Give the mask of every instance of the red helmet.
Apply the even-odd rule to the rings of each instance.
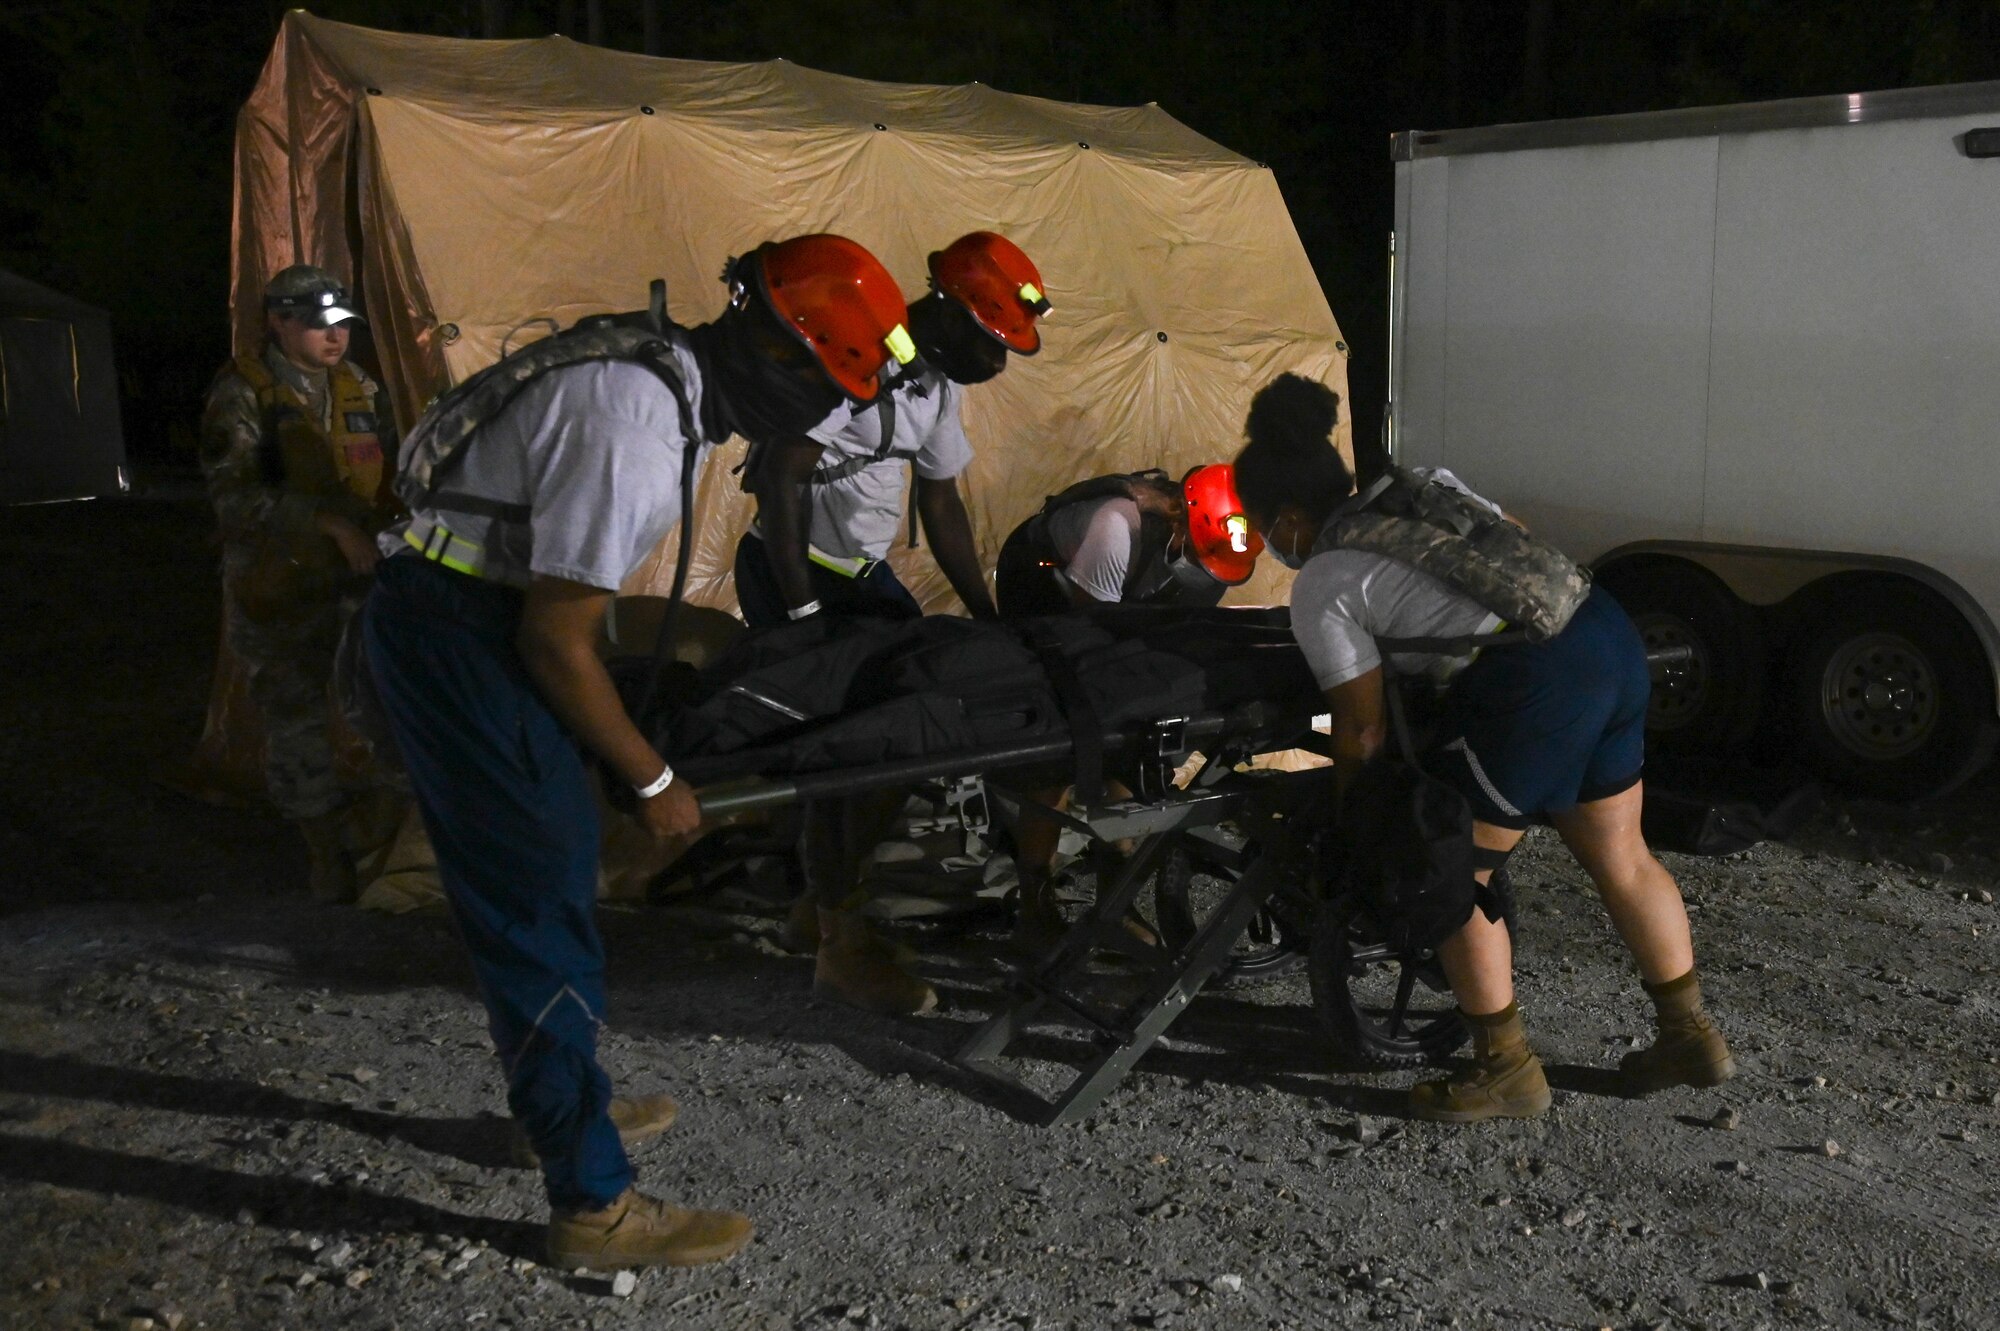
[[[928,266],[934,286],[964,306],[981,328],[1012,351],[1032,356],[1041,346],[1035,320],[1052,309],[1043,292],[1040,273],[1025,253],[1007,239],[994,233],[981,231],[964,235],[943,250],[929,255]]]
[[[815,234],[762,245],[748,257],[757,287],[781,322],[805,344],[840,388],[857,402],[873,401],[879,388],[878,373],[890,359],[906,365],[917,352],[906,326],[906,302],[895,280],[874,256],[859,244],[839,235]]]
[[[1248,521],[1236,489],[1233,465],[1209,464],[1193,468],[1182,481],[1190,554],[1215,578],[1226,585],[1238,585],[1249,579],[1264,542]]]

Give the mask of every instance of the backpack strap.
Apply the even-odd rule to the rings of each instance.
[[[1529,642],[1529,637],[1524,630],[1504,628],[1493,632],[1442,637],[1422,637],[1402,638],[1378,636],[1374,639],[1379,649],[1388,652],[1461,656],[1487,647]]]
[[[893,453],[896,412],[892,392],[886,389],[878,393],[875,405],[880,429],[880,440],[872,455],[849,457],[813,470],[811,484],[828,484],[846,477],[893,456],[906,458],[915,456],[915,452]]]
[[[463,491],[435,490],[431,493],[429,506],[448,511],[468,514],[516,524],[526,523],[532,517],[532,509],[530,505],[493,499]]]
[[[647,347],[638,362],[653,372],[674,396],[679,412],[683,444],[679,483],[681,507],[676,570],[667,607],[641,692],[638,715],[646,716],[649,712],[668,663],[678,658],[675,635],[691,558],[695,467],[703,441],[697,431],[689,394],[677,370],[657,354],[667,348],[664,342]],[[663,285],[655,294],[656,303],[663,298]]]

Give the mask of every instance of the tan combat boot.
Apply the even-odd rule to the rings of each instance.
[[[693,1210],[670,1205],[629,1188],[603,1210],[554,1213],[548,1231],[548,1264],[563,1269],[613,1270],[649,1266],[693,1266],[725,1260],[747,1245],[755,1230],[748,1217],[729,1211]]]
[[[777,941],[780,947],[789,952],[800,955],[817,954],[823,940],[820,922],[821,911],[814,893],[808,889],[794,900],[780,929]],[[874,935],[878,944],[887,950],[897,965],[907,967],[915,964],[918,953],[901,942]],[[858,891],[848,898],[843,911],[858,911],[867,894]]]
[[[1446,1123],[1472,1123],[1494,1118],[1532,1118],[1548,1110],[1552,1097],[1540,1063],[1527,1044],[1518,1006],[1512,1003],[1497,1013],[1482,1015],[1464,1014],[1474,1036],[1474,1068],[1467,1074],[1413,1086],[1410,1095],[1410,1110],[1415,1118]]]
[[[357,875],[343,843],[345,814],[338,811],[312,818],[300,819],[297,824],[306,843],[309,857],[309,892],[315,900],[336,904],[353,902],[358,894]]]
[[[817,950],[813,994],[868,1011],[891,1015],[916,1015],[931,1011],[937,1004],[937,994],[927,983],[908,972],[898,961],[894,946],[872,933],[857,910],[819,910],[822,941]]]
[[[778,945],[787,952],[802,955],[816,954],[822,941],[816,895],[809,889],[800,894],[791,904],[777,938]]]
[[[1712,1087],[1732,1078],[1737,1068],[1724,1039],[1705,1012],[1696,971],[1691,970],[1679,978],[1656,985],[1649,983],[1643,985],[1655,1004],[1658,1034],[1652,1046],[1626,1055],[1619,1064],[1627,1095],[1639,1096],[1675,1086]]]
[[[676,1121],[679,1106],[671,1097],[661,1094],[641,1097],[614,1097],[608,1107],[608,1114],[619,1135],[621,1143],[627,1149],[663,1133]],[[517,1120],[511,1122],[510,1158],[513,1165],[520,1168],[537,1168],[540,1161],[526,1132]]]

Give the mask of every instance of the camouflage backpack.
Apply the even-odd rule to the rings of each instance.
[[[1392,464],[1384,476],[1337,509],[1322,528],[1313,552],[1350,548],[1389,557],[1428,573],[1505,621],[1507,629],[1531,642],[1545,641],[1560,632],[1590,592],[1590,574],[1558,550],[1445,483],[1419,477]]]
[[[678,403],[686,449],[691,456],[700,446],[688,393],[665,331],[669,326],[655,313],[594,316],[570,329],[524,346],[451,388],[430,405],[401,444],[394,490],[413,511],[425,508],[447,508],[512,518],[514,514],[492,514],[502,506],[476,496],[454,494],[440,489],[472,436],[540,375],[559,368],[594,361],[623,361],[642,365],[664,381]]]

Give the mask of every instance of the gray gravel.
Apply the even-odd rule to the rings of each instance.
[[[1671,860],[1690,897],[1711,1005],[1737,1048],[1743,1075],[1720,1090],[1617,1099],[1608,1071],[1650,1029],[1643,994],[1580,874],[1544,833],[1515,859],[1524,931],[1520,998],[1557,1094],[1541,1121],[1453,1130],[1401,1118],[1409,1075],[1343,1071],[1318,1037],[1301,978],[1205,995],[1089,1123],[1048,1131],[1013,1120],[947,1060],[1004,982],[993,931],[907,928],[947,1001],[936,1017],[897,1022],[810,1004],[810,962],[773,955],[777,912],[723,903],[605,912],[613,1001],[604,1057],[622,1085],[678,1095],[681,1123],[636,1153],[647,1186],[672,1199],[748,1210],[759,1239],[729,1266],[613,1280],[541,1267],[538,1181],[508,1165],[500,1088],[467,970],[444,924],[316,906],[283,889],[303,858],[266,815],[193,807],[146,779],[195,735],[214,625],[195,510],[185,503],[25,515],[0,544],[0,595],[33,608],[40,638],[0,642],[13,690],[0,721],[0,1206],[0,1325],[30,1327],[398,1327],[983,1328],[1431,1326],[1520,1327],[2000,1326],[2000,1044],[1993,777],[1936,810],[1836,804],[1795,840],[1722,861]],[[131,570],[117,602],[145,607],[140,621],[107,626],[62,550],[107,549]]]

